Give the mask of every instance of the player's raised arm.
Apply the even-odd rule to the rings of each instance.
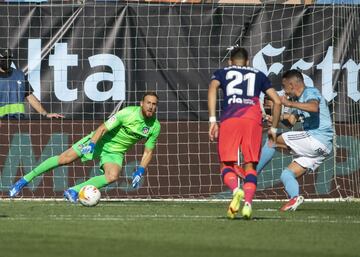
[[[212,80],[210,83],[208,91],[208,103],[209,123],[209,139],[212,141],[218,137],[218,126],[216,120],[216,105],[217,95],[217,91],[221,83],[217,80]]]

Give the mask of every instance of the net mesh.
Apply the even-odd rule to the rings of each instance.
[[[158,114],[162,129],[154,156],[138,191],[131,188],[131,175],[143,152],[143,144],[138,144],[127,153],[119,180],[102,191],[103,196],[111,198],[221,198],[230,196],[220,177],[216,143],[210,143],[208,138],[207,87],[212,73],[226,64],[228,47],[238,44],[248,49],[251,57],[251,64],[269,76],[276,89],[280,90],[282,71],[295,67],[303,71],[307,85],[318,87],[329,103],[336,133],[333,153],[316,172],[307,174],[299,179],[302,194],[309,198],[346,197],[359,197],[359,154],[360,118],[358,75],[360,58],[359,9],[356,5],[337,6],[325,5],[242,3],[199,3],[98,1],[94,2],[53,1],[40,3],[0,3],[0,47],[11,47],[14,53],[14,65],[26,73],[36,96],[48,112],[65,114],[65,119],[47,119],[27,104],[25,116],[20,119],[10,120],[5,118],[1,119],[1,135],[0,162],[2,195],[6,197],[9,186],[44,160],[67,149],[76,141],[96,129],[121,102],[123,106],[138,105],[144,92],[151,90],[157,91],[160,98]],[[83,163],[77,161],[72,164],[58,168],[37,178],[23,190],[21,197],[53,198],[62,196],[64,189],[99,173],[98,161]],[[256,198],[275,199],[287,197],[279,180],[281,172],[293,159],[278,152],[259,178]]]

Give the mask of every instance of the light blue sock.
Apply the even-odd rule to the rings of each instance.
[[[262,172],[263,168],[270,162],[273,157],[275,153],[275,147],[269,147],[268,142],[268,138],[265,142],[265,143],[261,150],[260,160],[259,161],[256,168],[257,174],[258,175]]]
[[[291,199],[299,195],[299,185],[295,175],[292,171],[286,168],[283,171],[280,178],[285,187],[285,189]]]

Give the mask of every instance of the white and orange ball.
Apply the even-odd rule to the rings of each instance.
[[[95,206],[99,203],[101,195],[100,191],[95,186],[91,185],[87,185],[83,187],[82,187],[80,191],[79,190],[78,198],[79,202],[84,206],[89,207]]]

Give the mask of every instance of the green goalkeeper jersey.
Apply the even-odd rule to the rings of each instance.
[[[145,147],[150,150],[154,148],[161,129],[159,121],[154,117],[146,119],[143,116],[140,106],[130,106],[123,109],[112,116],[104,123],[108,131],[97,144],[103,145],[102,150],[112,153],[121,153],[123,154],[135,144],[145,138]]]

